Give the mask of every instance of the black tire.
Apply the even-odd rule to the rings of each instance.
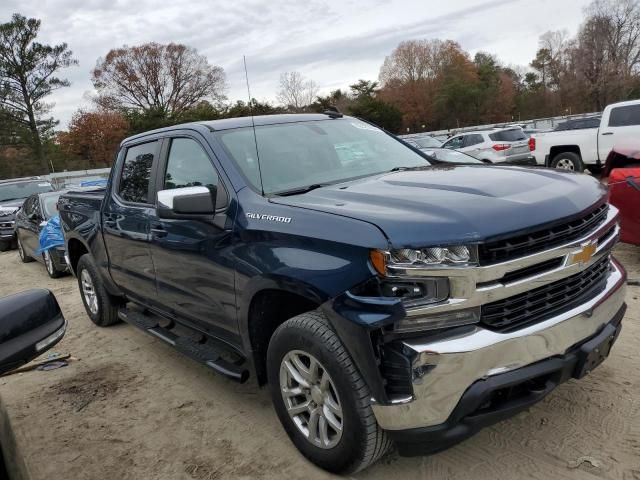
[[[24,263],[30,263],[34,261],[35,260],[31,256],[27,255],[25,251],[19,236],[17,236],[17,245],[19,256],[23,264]]]
[[[0,252],[3,252],[11,250],[12,246],[12,242],[10,241],[0,241]]]
[[[50,278],[55,279],[61,277],[65,272],[58,270],[49,252],[45,251],[42,255],[45,268]]]
[[[572,171],[581,172],[585,169],[582,161],[580,155],[573,152],[563,152],[556,155],[553,159],[551,163],[551,167],[553,168]]]
[[[324,315],[317,310],[296,316],[280,325],[270,340],[267,356],[267,370],[272,398],[278,416],[291,440],[304,456],[320,467],[330,472],[344,474],[353,473],[365,468],[379,459],[390,447],[391,441],[384,431],[378,425],[370,405],[371,396],[368,388],[340,340],[329,325]],[[312,355],[330,376],[342,413],[342,433],[336,445],[331,448],[322,448],[310,442],[289,415],[283,396],[280,381],[280,370],[283,359],[295,350]]]
[[[118,309],[122,305],[122,301],[116,297],[109,295],[105,288],[102,279],[90,254],[84,254],[79,260],[76,268],[78,283],[82,300],[87,314],[93,323],[101,327],[105,327],[110,326],[119,322],[118,313]],[[95,295],[95,303],[91,301],[83,286],[83,280],[85,274],[89,276],[92,288]]]

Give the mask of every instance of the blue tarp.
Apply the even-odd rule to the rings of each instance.
[[[39,243],[40,247],[36,253],[36,255],[40,255],[45,251],[58,246],[64,246],[64,237],[60,223],[60,219],[59,215],[55,215],[48,220],[40,232],[39,239]]]
[[[80,184],[81,187],[102,186],[106,186],[107,184],[107,180],[105,179],[100,179],[102,180],[98,180],[82,181]]]

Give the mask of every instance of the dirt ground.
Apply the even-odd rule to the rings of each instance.
[[[21,264],[15,251],[0,254],[0,296],[37,286],[54,290],[69,323],[68,333],[54,351],[79,357],[67,367],[47,372],[33,372],[0,378],[1,425],[10,425],[13,436],[3,435],[5,451],[18,453],[17,463],[26,477],[34,479],[192,479],[261,478],[313,479],[331,477],[306,461],[289,442],[274,413],[267,391],[258,389],[253,382],[241,386],[215,374],[152,337],[124,323],[104,330],[93,326],[84,311],[74,277],[51,280],[40,263]],[[418,478],[439,479],[609,479],[640,480],[640,286],[628,286],[627,299],[629,306],[621,336],[609,359],[584,380],[565,383],[542,402],[514,418],[487,429],[456,447],[432,457],[400,458],[393,451],[376,465],[354,477],[360,479]],[[620,246],[616,252],[629,271],[630,277],[640,279],[640,247]]]

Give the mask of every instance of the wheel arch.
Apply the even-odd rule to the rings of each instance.
[[[317,309],[329,297],[323,292],[319,291],[316,287],[300,280],[277,276],[254,278],[244,289],[241,299],[239,311],[239,327],[245,350],[252,364],[259,385],[265,384],[267,379],[265,366],[267,349],[270,340],[277,327],[289,319],[303,313]]]
[[[560,145],[551,147],[549,155],[549,161],[552,162],[557,155],[568,152],[577,154],[582,162],[582,156],[581,151],[579,145]]]

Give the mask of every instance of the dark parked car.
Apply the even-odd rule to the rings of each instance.
[[[57,214],[57,203],[60,196],[64,191],[33,194],[25,201],[22,208],[16,213],[16,236],[20,258],[25,264],[36,260],[44,263],[50,278],[58,278],[67,272],[67,264],[65,258],[66,249],[63,243],[40,252],[40,233],[49,220]]]
[[[36,193],[49,192],[54,190],[51,184],[47,181],[37,178],[24,178],[20,179],[0,180],[0,251],[6,251],[14,247],[15,243],[15,214],[27,197]]]
[[[63,338],[66,330],[66,322],[55,297],[50,291],[42,289],[36,289],[0,298],[0,375],[12,370],[30,361],[51,348]]]
[[[550,170],[476,164],[439,164],[387,132],[358,119],[330,112],[323,114],[257,116],[178,125],[124,139],[105,190],[65,194],[58,201],[70,261],[89,319],[101,328],[126,320],[219,373],[241,382],[254,374],[258,384],[268,383],[276,412],[287,434],[302,453],[321,468],[343,473],[357,471],[379,459],[394,441],[400,454],[413,455],[443,450],[489,425],[524,410],[570,378],[582,378],[605,360],[619,333],[625,309],[625,270],[611,255],[618,238],[617,209],[608,205],[606,188],[590,176]]]

